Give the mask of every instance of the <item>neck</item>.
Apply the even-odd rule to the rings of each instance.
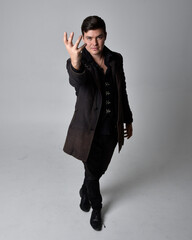
[[[101,54],[96,55],[92,55],[93,59],[97,62],[102,60],[103,56],[102,52]]]

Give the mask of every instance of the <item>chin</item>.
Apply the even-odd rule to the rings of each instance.
[[[97,55],[101,53],[101,51],[99,50],[95,51],[93,50],[90,52],[94,55]]]

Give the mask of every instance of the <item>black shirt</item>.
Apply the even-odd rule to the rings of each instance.
[[[109,135],[116,133],[116,124],[117,120],[115,108],[116,92],[116,86],[114,78],[113,80],[112,72],[110,64],[110,61],[112,57],[112,54],[105,46],[103,50],[104,58],[104,62],[107,67],[106,73],[104,73],[103,69],[94,61],[90,53],[85,49],[84,49],[83,53],[87,60],[93,64],[93,67],[97,69],[98,72],[100,77],[100,81],[102,100],[102,105],[100,115],[97,126],[96,130],[96,134]]]
[[[110,61],[113,56],[111,51],[106,47],[105,46],[103,50],[104,58],[104,62],[107,67],[106,73],[104,73],[103,69],[96,63],[89,52],[84,48],[83,51],[83,58],[85,58],[87,62],[91,64],[98,71],[101,89],[102,101],[102,105],[100,114],[98,122],[96,129],[96,134],[108,135],[115,134],[116,134],[117,130],[116,126],[117,120],[116,105],[117,107],[116,101],[117,103],[117,90],[116,86],[115,79],[113,79],[112,72],[110,64]],[[72,67],[75,72],[82,72],[84,69],[83,63],[80,70],[77,70]]]

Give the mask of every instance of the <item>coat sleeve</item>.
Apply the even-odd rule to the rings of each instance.
[[[126,83],[124,71],[123,66],[123,58],[121,54],[119,54],[120,58],[119,65],[120,72],[122,81],[121,84],[122,87],[121,88],[122,99],[123,107],[123,117],[124,123],[129,124],[133,122],[133,119],[132,112],[129,105],[128,97],[126,87]]]
[[[74,87],[77,89],[82,85],[85,84],[88,79],[88,73],[85,67],[83,65],[82,67],[79,71],[74,69],[71,63],[71,59],[68,59],[67,62],[66,66],[69,76],[69,83]]]

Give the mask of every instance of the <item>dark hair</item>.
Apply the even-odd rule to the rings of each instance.
[[[83,35],[84,35],[84,32],[88,32],[90,30],[103,29],[104,33],[106,33],[106,27],[105,23],[103,19],[97,16],[90,16],[86,18],[85,18],[81,26],[81,30]]]

